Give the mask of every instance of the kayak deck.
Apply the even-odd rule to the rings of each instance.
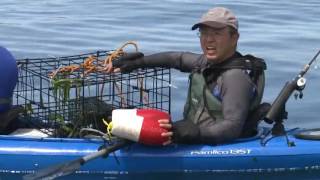
[[[288,147],[285,136],[271,138],[265,146],[261,146],[261,136],[265,135],[266,129],[263,129],[264,133],[248,139],[241,139],[231,143],[216,146],[202,145],[172,145],[164,147],[157,147],[138,144],[134,144],[110,154],[108,158],[99,158],[86,164],[74,175],[81,174],[93,174],[96,176],[104,176],[107,174],[116,175],[120,177],[134,174],[143,176],[147,174],[153,174],[172,173],[178,176],[182,174],[222,174],[227,175],[231,173],[249,174],[297,172],[306,172],[319,170],[320,166],[320,141],[298,139],[293,136],[293,133],[298,130],[291,131],[288,135],[289,140],[294,142],[296,146]],[[91,153],[96,152],[99,147],[105,143],[101,140],[93,139],[42,138],[14,137],[15,136],[0,136],[0,157],[4,163],[1,163],[1,172],[10,172],[4,174],[9,174],[13,172],[18,172],[29,173],[50,166],[70,161]]]

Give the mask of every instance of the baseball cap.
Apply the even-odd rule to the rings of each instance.
[[[228,9],[223,7],[217,7],[210,9],[204,14],[203,15],[198,23],[194,24],[191,29],[194,30],[198,28],[199,28],[200,25],[206,25],[210,27],[219,28],[223,28],[227,26],[230,26],[237,30],[238,30],[238,21],[236,17],[231,10]]]

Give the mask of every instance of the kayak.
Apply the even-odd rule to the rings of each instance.
[[[68,168],[69,163],[80,158],[91,156],[104,148],[110,148],[114,145],[96,136],[84,138],[80,136],[82,128],[105,129],[105,124],[100,120],[107,120],[112,110],[122,108],[153,108],[170,113],[171,91],[171,77],[170,70],[162,68],[146,69],[125,74],[110,74],[95,72],[84,68],[88,62],[99,70],[102,60],[113,55],[113,51],[100,51],[92,53],[72,56],[53,58],[25,59],[19,61],[19,78],[14,95],[14,104],[25,109],[22,118],[26,118],[27,126],[18,127],[13,126],[14,132],[10,134],[0,135],[0,179],[20,179],[26,175],[36,174],[42,170],[51,169],[61,164]],[[285,130],[285,134],[273,136],[272,127],[260,127],[258,132],[255,136],[236,140],[230,143],[215,145],[192,145],[174,144],[167,146],[153,146],[136,143],[121,148],[104,157],[99,157],[85,163],[72,173],[58,179],[197,179],[313,179],[320,179],[320,129],[307,130],[297,128]],[[297,78],[279,94],[285,94],[287,98],[278,98],[275,104],[282,107],[283,103],[291,94],[296,87]],[[272,106],[266,117],[273,119],[279,114],[277,106]],[[276,119],[274,127],[282,127],[282,119]],[[13,121],[11,125],[21,124]]]
[[[64,177],[61,179],[86,179],[90,178],[99,179],[161,179],[165,178],[190,179],[198,178],[203,179],[209,179],[213,177],[226,178],[250,179],[254,177],[261,179],[269,179],[282,177],[291,178],[301,178],[306,179],[319,177],[320,173],[320,141],[307,139],[303,139],[296,135],[304,131],[298,128],[287,130],[287,136],[282,136],[274,137],[268,134],[270,128],[265,127],[261,127],[257,135],[249,138],[239,139],[231,143],[213,146],[207,145],[187,145],[175,144],[167,146],[149,146],[136,143],[123,148],[108,155],[108,157],[98,158],[83,165],[81,169],[70,175]],[[20,136],[16,134],[14,135],[0,135],[0,167],[1,177],[21,179],[23,175],[29,174],[41,169],[70,161],[97,151],[103,145],[108,146],[105,142],[100,139],[94,138],[85,139],[63,138],[49,138]],[[290,141],[291,146],[288,146],[288,141]]]

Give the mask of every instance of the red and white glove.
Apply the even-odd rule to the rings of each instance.
[[[165,142],[169,140],[168,137],[161,136],[162,133],[168,132],[168,130],[159,126],[158,120],[163,119],[170,119],[170,115],[168,113],[155,109],[118,109],[112,111],[112,128],[111,133],[116,136],[145,144],[152,145],[161,145]]]

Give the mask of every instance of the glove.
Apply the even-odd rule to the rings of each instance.
[[[189,120],[183,120],[173,123],[172,132],[173,130],[173,137],[172,141],[175,143],[188,144],[194,144],[201,143],[199,127]]]
[[[271,107],[271,104],[267,103],[263,102],[265,103],[260,104],[257,108],[252,111],[247,119],[247,120],[244,125],[243,128],[241,135],[242,138],[252,137],[253,136],[257,133],[258,129],[258,125],[262,119],[263,120],[267,123],[270,124],[274,123],[273,122],[273,120],[269,120],[265,118],[266,114],[267,114]]]
[[[115,59],[112,63],[113,67],[118,68],[120,68],[121,72],[128,73],[135,69],[141,68],[143,65],[143,60],[144,54],[140,52],[133,52],[131,53],[126,53],[122,56],[116,60]]]

